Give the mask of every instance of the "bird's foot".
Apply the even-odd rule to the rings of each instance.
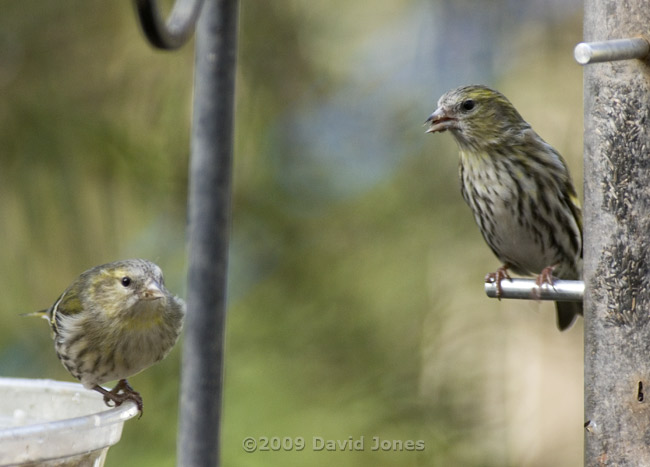
[[[96,385],[93,389],[99,392],[103,395],[103,399],[107,406],[112,407],[120,406],[124,402],[129,400],[135,402],[140,414],[138,418],[141,418],[143,413],[143,400],[139,393],[132,388],[128,383],[126,379],[121,379],[113,389],[109,391],[98,385]]]
[[[505,279],[512,280],[507,271],[510,265],[504,264],[495,271],[497,272],[488,273],[485,278],[485,283],[496,283],[496,296],[500,301],[503,291],[501,285],[501,281]]]
[[[549,266],[544,268],[537,277],[535,282],[537,286],[533,291],[538,300],[541,294],[541,289],[544,285],[548,285],[553,287],[555,279],[552,274],[557,265],[552,265],[554,266]]]

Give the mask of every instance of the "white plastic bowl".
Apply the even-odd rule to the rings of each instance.
[[[51,467],[76,466],[102,467],[108,448],[118,442],[121,436],[124,421],[139,414],[134,402],[127,402],[118,407],[108,409],[99,393],[85,389],[81,384],[47,380],[0,378],[0,466],[28,464]]]

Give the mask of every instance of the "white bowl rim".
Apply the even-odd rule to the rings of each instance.
[[[13,427],[0,428],[0,440],[26,436],[42,435],[52,432],[70,431],[83,429],[104,427],[125,421],[136,416],[139,412],[135,403],[130,400],[117,407],[113,407],[106,410],[82,416]],[[45,379],[32,379],[0,377],[0,388],[6,387],[10,388],[53,391],[60,393],[68,393],[80,397],[98,399],[102,398],[101,394],[85,389],[82,384]]]

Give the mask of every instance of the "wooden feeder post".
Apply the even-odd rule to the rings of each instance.
[[[585,466],[609,465],[624,466],[650,465],[650,118],[650,70],[647,59],[648,43],[640,35],[650,33],[650,9],[644,0],[584,0],[584,41],[600,41],[577,45],[575,53],[577,62],[587,65],[584,70],[584,178],[585,188],[584,223],[585,347]]]

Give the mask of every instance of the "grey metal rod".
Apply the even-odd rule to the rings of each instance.
[[[642,37],[602,41],[598,42],[584,42],[577,45],[574,50],[574,56],[576,61],[582,65],[619,60],[640,59],[647,57],[650,52],[650,44]]]
[[[236,46],[237,0],[206,0],[198,23],[196,37],[195,77],[189,189],[189,262],[187,300],[187,314],[183,352],[178,449],[178,465],[186,467],[217,466],[220,461],[220,424],[222,412],[222,390],[224,359],[224,338],[231,189],[233,134],[233,117]]]
[[[165,50],[171,50],[179,48],[187,42],[193,33],[202,7],[203,0],[176,0],[168,19],[165,22],[160,13],[160,9],[156,0],[134,0],[134,2],[141,26],[146,37],[153,46]]]
[[[580,281],[562,280],[556,279],[552,286],[547,284],[539,288],[534,279],[522,279],[516,278],[511,280],[506,279],[501,282],[502,293],[500,298],[509,299],[543,300],[562,301],[582,301],[584,292],[584,282]],[[485,282],[485,291],[488,297],[493,298],[497,298],[497,287],[495,282]]]

